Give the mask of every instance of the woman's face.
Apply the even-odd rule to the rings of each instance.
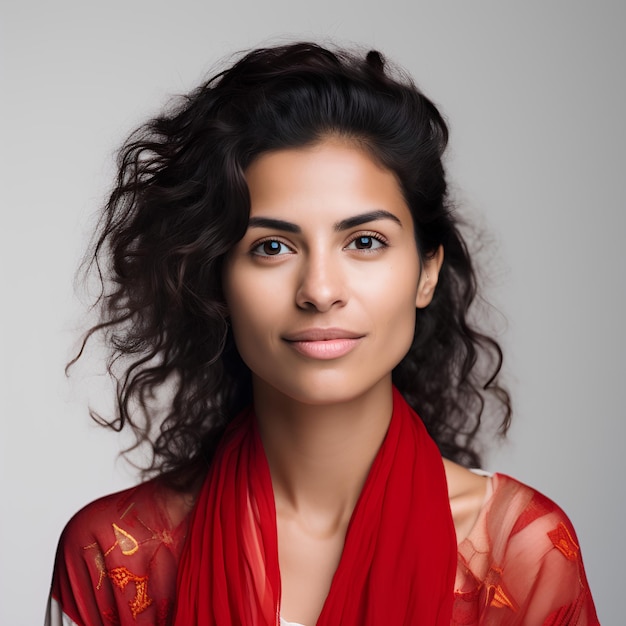
[[[413,338],[416,307],[426,306],[431,299],[440,260],[435,258],[421,274],[411,215],[394,174],[378,165],[366,152],[338,139],[329,139],[308,148],[279,150],[259,156],[246,171],[251,201],[249,229],[228,256],[224,272],[224,290],[238,352],[252,372],[255,388],[266,386],[297,401],[313,404],[340,402],[356,398],[391,377],[391,371],[407,353]]]

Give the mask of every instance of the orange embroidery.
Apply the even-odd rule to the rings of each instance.
[[[125,556],[129,556],[135,553],[139,549],[139,545],[136,539],[114,523],[112,524],[117,543],[120,547],[122,552]]]
[[[501,585],[496,585],[491,588],[492,594],[491,603],[490,601],[491,606],[498,608],[502,608],[506,607],[512,610],[516,610],[512,602],[506,594],[503,589]]]
[[[96,589],[99,590],[106,575],[106,569],[104,561],[104,557],[101,551],[99,550],[94,559],[97,570],[99,574],[99,579],[97,584]]]
[[[554,546],[569,560],[573,561],[577,560],[578,556],[579,547],[574,540],[566,526],[561,521],[554,530],[547,533]]]
[[[99,577],[98,581],[96,585],[96,590],[100,589],[103,581],[106,576],[106,569],[104,560],[104,556],[98,544],[95,542],[86,546],[83,546],[83,550],[95,550],[94,563],[96,567]]]
[[[135,505],[135,503],[133,502],[131,502],[124,512],[120,515],[120,519],[124,519],[124,518],[131,510]]]
[[[109,572],[109,576],[113,582],[119,589],[123,591],[129,582],[134,582],[136,591],[135,596],[129,603],[129,606],[134,619],[136,619],[137,615],[149,607],[152,603],[152,599],[148,595],[147,587],[148,581],[148,576],[138,576],[132,573],[126,567],[118,567],[113,569]]]
[[[519,609],[512,598],[510,597],[501,584],[502,570],[493,566],[488,572],[485,581],[486,596],[485,601],[486,605],[498,608],[507,608],[515,612]]]
[[[168,529],[164,529],[155,535],[155,537],[168,547],[174,546],[174,541],[173,537],[171,533]]]

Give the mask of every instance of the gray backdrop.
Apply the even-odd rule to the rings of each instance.
[[[626,343],[621,318],[624,312],[623,199],[625,161],[624,4],[620,2],[406,2],[269,1],[241,3],[139,1],[69,2],[3,2],[0,11],[2,139],[0,244],[2,363],[2,505],[0,572],[0,623],[15,625],[41,623],[57,537],[70,515],[93,498],[129,485],[136,479],[131,468],[114,458],[123,440],[92,425],[86,413],[87,399],[106,413],[111,397],[94,353],[67,381],[62,370],[86,321],[84,303],[75,295],[72,280],[99,205],[111,181],[113,152],[127,132],[175,94],[192,88],[225,53],[284,39],[329,39],[379,48],[405,67],[444,111],[452,127],[449,168],[460,206],[488,231],[482,255],[489,296],[501,314],[495,317],[506,351],[506,374],[515,399],[515,424],[508,443],[489,458],[488,468],[510,473],[545,492],[567,510],[578,532],[592,589],[603,624],[618,624],[625,577],[623,566],[624,468],[622,450],[626,435],[622,402]]]

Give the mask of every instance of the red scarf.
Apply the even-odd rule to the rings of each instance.
[[[418,417],[394,387],[392,418],[387,434],[372,466],[348,526],[343,552],[317,625],[450,625],[457,547],[448,498],[445,475],[440,453]],[[221,443],[208,476],[199,495],[181,560],[177,584],[176,625],[257,626],[277,626],[279,622],[281,584],[278,560],[276,512],[270,473],[253,412],[249,410],[240,415],[230,426]]]

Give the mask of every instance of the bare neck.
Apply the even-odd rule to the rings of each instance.
[[[261,385],[255,385],[255,407],[262,439],[270,469],[278,514],[301,515],[330,529],[348,522],[372,463],[388,429],[393,407],[391,382],[386,378],[361,396],[336,404],[314,405],[299,403]]]

